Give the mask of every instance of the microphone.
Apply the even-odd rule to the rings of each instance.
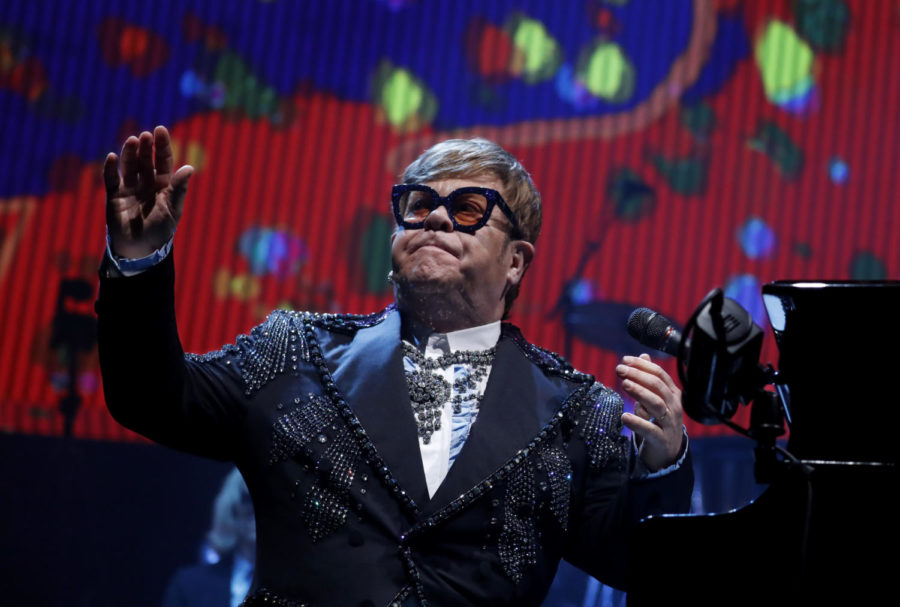
[[[634,309],[627,321],[627,332],[640,343],[653,349],[677,356],[682,337],[680,330],[670,320],[658,313],[645,307]]]
[[[732,417],[741,402],[747,403],[755,397],[759,387],[760,369],[757,363],[761,349],[763,333],[746,310],[735,300],[725,297],[721,289],[716,289],[705,297],[686,325],[685,335],[669,320],[656,312],[646,308],[639,308],[633,311],[627,322],[628,333],[643,345],[677,356],[681,345],[684,345],[683,359],[678,359],[678,375],[683,387],[682,402],[685,411],[690,418],[705,424],[719,423]]]

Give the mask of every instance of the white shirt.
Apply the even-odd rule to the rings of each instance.
[[[454,453],[458,453],[461,444],[454,445],[454,433],[458,440],[464,441],[475,418],[478,410],[467,409],[455,416],[449,399],[441,410],[441,428],[433,433],[427,443],[421,435],[418,439],[429,497],[433,497],[452,465],[451,454],[451,447],[455,446]],[[436,359],[443,355],[463,351],[483,351],[496,346],[501,334],[501,324],[499,320],[485,325],[447,333],[434,333],[423,327],[412,325],[408,327],[404,326],[404,340],[414,346],[428,358]],[[452,365],[439,369],[435,369],[430,372],[440,376],[452,386],[456,375],[460,372],[463,365]],[[483,395],[488,380],[490,369],[479,381],[476,390],[479,395]],[[404,357],[404,365],[407,370],[416,364],[408,357]]]

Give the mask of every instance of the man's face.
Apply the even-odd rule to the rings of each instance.
[[[432,305],[441,300],[457,304],[461,307],[460,314],[473,314],[485,323],[500,319],[503,311],[504,295],[508,288],[520,280],[533,249],[529,243],[522,241],[510,241],[511,224],[502,211],[495,206],[486,225],[473,233],[455,231],[445,206],[440,206],[429,215],[422,229],[398,229],[391,237],[394,278],[398,286],[398,300],[407,305]],[[443,197],[462,187],[473,186],[490,188],[506,195],[501,180],[492,174],[468,178],[450,178],[424,183]],[[416,310],[420,317],[425,317],[425,310]]]

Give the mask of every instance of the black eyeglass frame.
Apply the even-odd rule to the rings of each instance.
[[[473,186],[469,186],[456,189],[446,196],[441,196],[433,189],[423,184],[397,184],[392,187],[392,208],[397,224],[406,229],[422,229],[427,218],[419,222],[411,222],[404,219],[400,207],[400,200],[403,195],[415,191],[426,192],[432,195],[435,205],[432,212],[442,205],[446,210],[455,230],[467,233],[473,233],[488,223],[494,206],[498,206],[510,221],[513,227],[513,234],[520,234],[519,224],[513,212],[499,192],[493,189]],[[451,201],[456,196],[471,193],[483,195],[487,202],[482,218],[476,223],[469,225],[464,225],[457,222],[452,210]]]

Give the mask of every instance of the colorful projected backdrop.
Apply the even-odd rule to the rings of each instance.
[[[640,348],[625,335],[624,320],[633,307],[646,304],[683,323],[709,289],[721,285],[766,328],[759,285],[781,278],[882,279],[900,275],[898,183],[900,82],[900,3],[894,1],[808,0],[593,0],[509,2],[399,0],[106,2],[12,1],[0,4],[0,319],[0,431],[60,435],[69,429],[75,437],[135,439],[107,416],[100,387],[92,309],[104,236],[101,161],[130,134],[165,123],[174,135],[179,160],[197,167],[176,243],[179,318],[183,343],[192,352],[213,349],[259,322],[274,307],[367,313],[388,304],[389,188],[404,165],[432,142],[449,137],[479,135],[495,139],[523,160],[544,195],[546,220],[536,256],[513,315],[531,340],[560,352],[613,386],[616,357]],[[691,425],[695,437],[722,431]],[[770,335],[764,357],[778,359]]]

